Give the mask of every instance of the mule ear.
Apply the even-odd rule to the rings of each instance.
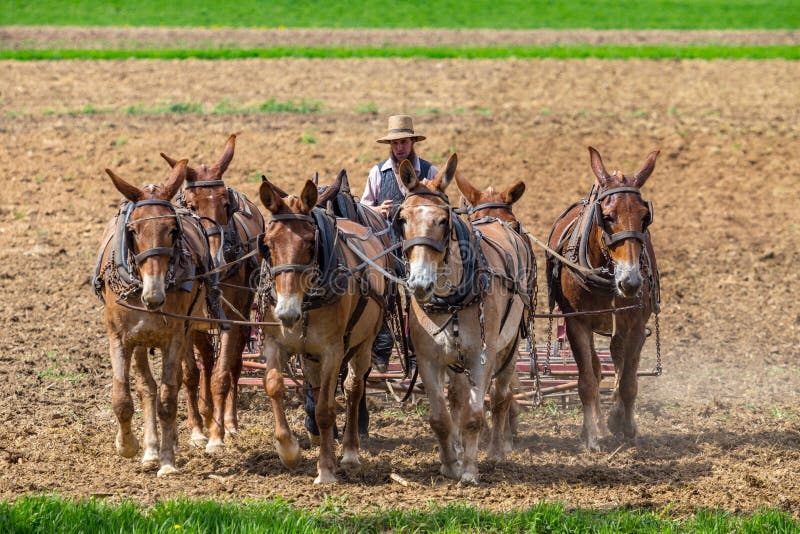
[[[503,197],[506,203],[512,204],[519,200],[525,191],[526,189],[526,185],[523,181],[519,181],[503,193]]]
[[[284,203],[273,185],[263,175],[259,191],[259,196],[263,205],[264,205],[266,209],[272,213],[277,213],[280,208]]]
[[[186,170],[186,181],[193,182],[197,180],[197,175],[196,171],[187,165]],[[160,154],[163,159],[170,165],[173,169],[178,162],[178,161],[161,152]]]
[[[601,187],[606,187],[610,176],[605,167],[598,151],[589,145],[590,159],[591,167]]]
[[[211,172],[217,179],[221,179],[222,176],[227,169],[234,156],[235,144],[237,134],[233,133],[229,137],[224,148],[223,153],[217,163],[212,167]]]
[[[433,184],[439,191],[444,192],[456,175],[457,162],[458,158],[456,153],[453,153],[448,159],[445,165],[444,169],[440,170],[434,179]]]
[[[477,189],[465,178],[460,175],[456,175],[455,178],[457,187],[462,194],[465,200],[473,207],[479,203],[481,192]]]
[[[116,189],[127,199],[133,202],[137,202],[142,196],[141,190],[138,188],[130,184],[122,178],[114,173],[111,169],[107,168],[104,170],[109,176]]]
[[[657,158],[660,153],[660,149],[650,153],[647,157],[643,165],[634,175],[634,181],[633,185],[639,188],[641,188],[650,176],[655,167],[655,163]]]
[[[170,176],[164,184],[162,189],[161,198],[164,200],[171,200],[180,189],[187,175],[187,169],[188,159],[179,160],[174,167]]]
[[[318,195],[317,186],[311,180],[307,180],[301,193],[300,197],[302,208],[304,213],[309,213],[316,206]]]
[[[399,168],[399,172],[401,180],[403,184],[409,192],[417,186],[419,182],[415,171],[412,164],[407,160],[403,160],[400,164]]]
[[[324,190],[320,196],[319,194],[315,205],[325,208],[329,200],[333,200],[339,193],[343,183],[346,179],[346,170],[342,169],[334,182]],[[319,185],[316,182],[315,185]]]
[[[267,177],[263,175],[261,176],[263,184],[265,182],[270,183],[272,189],[282,198],[286,198],[290,195],[276,185],[275,184],[271,184],[267,178]]]

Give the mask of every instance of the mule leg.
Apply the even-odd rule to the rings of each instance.
[[[333,428],[336,422],[335,402],[334,398],[343,356],[330,350],[319,355],[321,369],[320,376],[320,386],[315,413],[316,422],[320,430],[320,451],[317,465],[318,469],[318,475],[314,481],[315,484],[326,483],[336,483],[337,479],[335,475],[336,463],[334,436]],[[355,421],[348,427],[348,431],[357,432],[357,425]],[[363,374],[353,377],[356,381],[363,380]]]
[[[343,439],[343,454],[341,465],[346,471],[356,472],[360,469],[358,428],[359,410],[362,399],[366,393],[364,377],[369,367],[371,356],[371,343],[364,342],[358,347],[354,349],[354,353],[348,364],[348,374],[344,384],[347,408],[345,429]]]
[[[175,452],[177,448],[177,426],[176,422],[177,410],[177,398],[182,379],[182,361],[184,357],[184,351],[188,351],[188,340],[181,336],[176,336],[162,351],[162,371],[160,391],[157,405],[161,431],[161,447],[159,453],[159,469],[157,473],[158,477],[166,476],[177,472],[175,465]]]
[[[158,466],[158,460],[159,440],[157,426],[157,386],[151,372],[147,351],[145,347],[136,347],[133,352],[137,394],[142,406],[144,434],[144,452],[142,458],[142,465],[146,468],[153,468]]]
[[[515,373],[514,362],[510,362],[507,367],[495,380],[491,395],[491,404],[492,420],[491,439],[488,454],[489,463],[497,463],[504,460],[506,453],[511,451],[512,447],[511,434],[509,422],[509,413],[513,399],[513,395],[510,385]],[[516,352],[517,339],[511,347],[507,347],[498,354],[504,358],[512,350]],[[503,361],[498,361],[498,365],[502,365]]]
[[[486,393],[489,379],[487,366],[496,360],[495,348],[488,342],[486,350],[487,355],[494,355],[494,358],[488,358],[486,366],[479,363],[480,354],[473,354],[470,363],[470,376],[468,404],[462,409],[459,425],[461,429],[464,447],[463,458],[463,471],[460,479],[461,483],[477,484],[479,478],[477,460],[479,445],[480,434],[485,422],[484,409]]]
[[[267,367],[264,379],[265,392],[269,396],[273,411],[275,430],[274,428],[275,447],[283,465],[292,470],[297,464],[300,457],[298,444],[289,427],[284,410],[285,389],[282,371],[282,363],[285,358],[275,341],[265,335],[263,340],[262,353],[265,357]]]
[[[203,447],[207,441],[203,428],[203,420],[200,414],[200,403],[198,399],[198,390],[200,383],[201,373],[196,364],[195,353],[201,356],[204,366],[207,359],[204,354],[207,335],[196,331],[193,335],[194,346],[184,351],[184,357],[182,362],[183,370],[183,382],[186,395],[187,420],[191,433],[191,443],[197,447]]]
[[[632,329],[624,334],[618,334],[612,339],[611,348],[618,374],[617,386],[615,392],[614,404],[608,419],[608,427],[615,434],[621,434],[630,439],[636,438],[637,432],[637,426],[635,421],[634,410],[635,400],[638,393],[638,378],[637,374],[640,360],[640,353],[645,340],[644,329],[641,327]]]
[[[116,448],[119,455],[126,458],[130,458],[136,455],[139,449],[139,444],[131,429],[131,422],[134,412],[133,400],[130,393],[130,366],[131,352],[129,348],[123,346],[120,339],[109,335],[111,361],[113,374],[112,383],[112,407],[118,422],[118,430],[115,441]]]
[[[582,433],[583,443],[586,449],[597,452],[601,449],[598,442],[599,436],[599,383],[594,368],[593,362],[592,331],[585,323],[575,318],[566,318],[566,331],[577,367],[579,375],[578,382],[578,392],[583,408],[583,426]]]
[[[461,476],[462,470],[454,442],[453,423],[443,391],[444,370],[428,358],[418,353],[417,363],[420,376],[428,396],[430,407],[429,423],[439,442],[439,453],[441,464],[440,473],[450,479],[457,479]],[[421,346],[417,342],[414,346]]]
[[[216,453],[223,445],[226,429],[225,419],[228,408],[226,405],[233,382],[232,373],[232,361],[237,357],[234,353],[238,345],[238,334],[240,330],[237,326],[223,331],[220,334],[220,350],[211,374],[211,393],[213,400],[213,415],[210,419],[209,428],[209,440],[206,446],[206,453]],[[241,359],[241,351],[237,358]],[[231,408],[235,411],[235,405]]]
[[[225,407],[225,432],[234,435],[238,432],[238,381],[241,375],[242,369],[242,356],[247,340],[248,332],[246,327],[235,327],[231,329],[236,332],[231,342],[232,351],[229,357],[230,359],[231,384],[226,398]]]

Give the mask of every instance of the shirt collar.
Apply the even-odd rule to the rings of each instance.
[[[414,155],[414,157],[410,160],[418,176],[420,175],[421,165],[418,156]],[[394,168],[392,159],[388,158],[382,166],[380,170],[382,172],[391,168],[396,174],[398,169]],[[428,176],[420,178],[427,178]]]

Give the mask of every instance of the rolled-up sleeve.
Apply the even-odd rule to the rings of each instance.
[[[370,170],[365,187],[364,192],[359,202],[371,207],[376,205],[380,187],[380,177],[381,179],[380,171],[377,165]]]

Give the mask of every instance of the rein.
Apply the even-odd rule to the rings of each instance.
[[[136,311],[160,315],[167,317],[194,322],[234,325],[253,326],[281,326],[281,322],[243,321],[226,319],[206,318],[199,318],[195,316],[191,316],[178,314],[161,310],[149,310],[146,308],[132,305],[120,298],[115,301],[115,303],[125,308]]]

